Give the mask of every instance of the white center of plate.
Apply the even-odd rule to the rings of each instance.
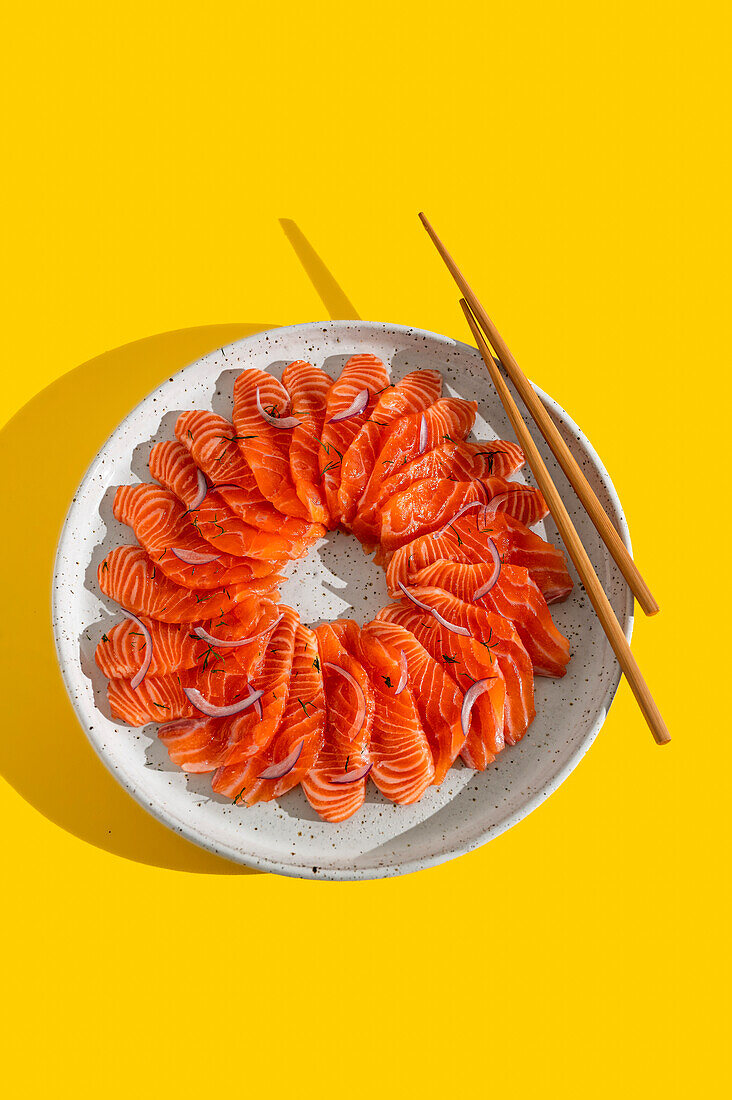
[[[389,602],[384,571],[374,563],[372,557],[367,557],[356,537],[339,530],[330,532],[313,547],[307,557],[292,564],[287,570],[288,577],[281,589],[281,602],[294,607],[298,612],[303,623],[311,627],[339,618],[355,619],[362,626],[375,617],[379,610]]]

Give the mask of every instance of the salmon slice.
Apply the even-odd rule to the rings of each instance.
[[[243,784],[238,779],[244,765],[226,766],[227,759],[238,746],[247,739],[266,740],[273,722],[277,721],[278,692],[274,686],[276,663],[282,660],[287,661],[286,653],[296,620],[296,612],[282,606],[278,611],[285,613],[282,622],[270,639],[272,653],[257,675],[255,683],[251,682],[248,668],[241,666],[240,648],[227,655],[224,667],[212,665],[206,679],[200,676],[196,684],[204,698],[216,705],[228,705],[248,694],[250,689],[258,687],[266,690],[261,699],[263,715],[261,721],[254,705],[240,714],[229,717],[198,717],[169,723],[159,731],[159,736],[168,749],[171,760],[188,772],[207,773],[217,771],[211,787],[216,791],[234,797],[240,792]],[[240,783],[235,790],[235,780]]]
[[[183,687],[189,686],[185,678],[187,674],[183,673],[160,677],[148,676],[133,690],[129,679],[113,679],[109,681],[107,691],[111,710],[114,717],[134,727],[141,727],[153,722],[164,722],[170,719],[189,717],[197,713],[184,694]]]
[[[493,514],[483,522],[481,507],[467,512],[446,531],[438,536],[431,534],[421,536],[397,549],[389,562],[386,573],[388,590],[391,596],[400,596],[399,581],[407,585],[409,575],[441,559],[472,564],[480,562],[493,562],[487,539],[492,539],[504,564],[519,565],[527,569],[549,604],[565,599],[573,587],[563,552],[550,544],[516,520],[504,513]]]
[[[238,445],[240,441],[232,424],[224,418],[211,412],[191,411],[182,413],[175,425],[176,437],[189,453],[193,462],[201,469],[236,516],[258,531],[275,534],[292,540],[291,556],[297,556],[305,552],[309,545],[325,532],[321,524],[314,525],[305,520],[285,516],[262,496],[253,473]]]
[[[341,464],[345,454],[361,428],[369,419],[375,407],[379,395],[389,384],[387,372],[381,360],[370,354],[353,355],[345,365],[338,379],[331,388],[328,395],[325,421],[322,432],[319,459],[322,481],[332,526],[336,526],[341,517],[338,495],[341,483]],[[348,410],[356,398],[364,390],[368,390],[368,401],[361,412],[342,420],[332,419]]]
[[[176,422],[174,431],[176,438],[189,454],[197,467],[201,469],[214,486],[228,483],[235,484],[252,494],[254,498],[263,503],[264,499],[258,489],[254,475],[238,445],[240,441],[232,423],[221,416],[206,410],[190,410],[181,413]]]
[[[349,448],[344,454],[341,470],[341,481],[338,493],[338,503],[342,521],[348,523],[352,520],[358,503],[364,493],[389,426],[398,418],[422,411],[439,399],[442,387],[442,379],[440,373],[434,370],[417,370],[408,374],[398,383],[387,388],[380,394],[369,420],[361,426]]]
[[[326,709],[324,744],[314,765],[302,781],[302,787],[311,806],[326,821],[339,822],[352,816],[364,802],[366,778],[344,784],[332,781],[370,764],[369,744],[374,717],[375,703],[373,688],[363,667],[346,649],[340,641],[337,622],[315,628],[319,657],[323,674]],[[358,685],[357,690],[337,669],[350,673]],[[359,701],[362,697],[364,706],[362,722]]]
[[[289,453],[291,474],[297,494],[313,522],[328,526],[331,521],[321,481],[319,456],[321,449],[320,441],[326,412],[328,395],[334,380],[322,370],[302,360],[296,360],[288,365],[283,372],[282,381],[290,396],[292,412],[302,423],[293,429]]]
[[[200,505],[190,511],[190,520],[194,528],[211,546],[226,552],[270,563],[270,568],[279,568],[285,560],[298,558],[306,552],[307,544],[293,540],[285,534],[278,534],[258,529],[240,518],[238,514],[230,508],[222,493],[210,490]],[[236,494],[236,490],[226,490],[229,499]]]
[[[247,556],[250,548],[262,556],[256,560],[268,561],[277,568],[284,559],[302,556],[315,538],[324,532],[324,528],[285,516],[263,499],[257,488],[255,494],[232,483],[218,491],[210,490],[201,502],[199,476],[204,477],[185,447],[176,441],[165,441],[155,445],[151,452],[149,463],[150,472],[157,481],[176,495],[186,507],[197,533],[218,550],[237,556]]]
[[[454,482],[444,479],[430,479],[413,484],[382,505],[380,519],[380,545],[376,560],[378,564],[388,560],[388,555],[401,546],[424,534],[435,531],[447,524],[466,503],[486,501],[486,495],[481,482]]]
[[[505,745],[505,720],[506,686],[501,668],[490,652],[471,639],[460,636],[441,626],[431,615],[405,599],[381,610],[376,619],[398,625],[411,632],[419,642],[452,680],[462,694],[477,680],[488,680],[488,690],[479,695],[472,709],[467,736],[461,749],[461,755],[468,767],[485,771]]]
[[[565,675],[570,656],[569,642],[554,623],[544,597],[526,569],[519,566],[502,565],[499,577],[490,591],[479,598],[475,605],[501,615],[514,623],[519,636],[531,659],[535,675],[561,677]],[[494,571],[493,563],[469,564],[440,560],[410,575],[410,582],[415,585],[441,588],[467,603],[472,603],[476,592],[488,582]]]
[[[233,420],[240,447],[264,498],[269,501],[282,513],[302,519],[310,519],[307,510],[297,496],[290,471],[289,454],[292,430],[274,427],[260,413],[257,406],[257,394],[264,411],[281,419],[288,415],[289,395],[280,382],[267,373],[257,369],[248,369],[239,374],[234,386],[234,407]]]
[[[324,741],[325,723],[325,698],[315,633],[300,623],[296,628],[290,691],[279,727],[267,747],[239,765],[228,768],[226,781],[219,784],[219,792],[248,805],[280,797],[298,785],[316,763]],[[301,745],[295,766],[279,779],[261,778],[262,773],[270,767],[286,760]]]
[[[159,484],[173,493],[189,508],[195,503],[200,494],[201,487],[205,477],[181,443],[166,440],[155,444],[151,449],[148,465],[151,475]]]
[[[374,689],[375,709],[370,742],[370,752],[373,765],[370,775],[378,789],[389,799],[398,804],[410,804],[418,801],[433,781],[435,770],[431,751],[412,692],[408,686],[396,695],[400,674],[399,658],[394,656],[378,637],[360,632],[360,656]]]
[[[497,440],[492,443],[445,442],[407,463],[398,465],[393,473],[381,481],[374,505],[374,510],[378,511],[395,495],[426,479],[448,479],[454,482],[482,480],[494,477],[504,477],[520,468],[523,463],[523,453],[517,445]],[[500,450],[498,446],[512,449]],[[496,449],[491,449],[495,443]]]
[[[366,490],[358,504],[357,511],[350,528],[368,550],[378,543],[379,524],[377,507],[382,481],[418,457],[421,450],[430,450],[444,442],[460,440],[470,431],[474,423],[478,403],[455,398],[440,398],[422,413],[417,413],[397,419],[388,430],[370,477]],[[422,417],[426,429],[422,431]]]
[[[424,731],[429,743],[434,763],[433,785],[439,785],[460,752],[465,741],[461,725],[462,693],[440,665],[417,640],[410,631],[394,623],[376,619],[367,624],[360,633],[362,638],[377,638],[398,662],[401,651],[406,656],[409,687],[415,699]]]
[[[279,726],[287,703],[294,653],[295,633],[299,618],[293,609],[285,605],[280,605],[281,620],[274,630],[266,647],[261,670],[251,687],[264,692],[261,698],[262,714],[261,718],[255,707],[228,719],[229,728],[227,749],[222,766],[217,772],[211,787],[218,793],[226,793],[230,786],[232,775],[229,767],[238,765],[267,747]]]
[[[377,507],[401,490],[415,482],[434,477],[447,477],[460,481],[479,480],[492,477],[506,478],[521,468],[525,461],[523,452],[517,444],[504,440],[494,440],[489,442],[470,443],[463,441],[454,442],[446,441],[409,462],[398,467],[382,481],[376,503]]]
[[[112,508],[116,519],[132,528],[139,542],[163,573],[177,584],[190,588],[210,589],[252,580],[256,576],[272,571],[272,566],[262,564],[255,568],[249,559],[214,551],[211,544],[198,534],[182,504],[174,494],[155,485],[143,484],[118,487]],[[174,550],[215,558],[211,561],[187,562],[176,556]],[[264,550],[253,544],[253,549],[260,549],[260,557],[265,557]],[[263,543],[266,537],[256,535]]]
[[[121,546],[112,550],[99,565],[97,575],[102,592],[117,603],[136,614],[171,623],[199,623],[226,615],[238,603],[253,595],[276,598],[279,585],[285,578],[275,573],[246,583],[208,591],[185,588],[176,584],[158,571],[155,563],[140,546]]]
[[[222,657],[220,663],[210,662],[203,668],[191,668],[160,677],[147,676],[134,690],[128,679],[114,679],[109,681],[108,694],[113,714],[132,725],[138,726],[153,722],[164,722],[176,719],[200,718],[203,714],[187,697],[184,689],[196,688],[204,699],[216,706],[225,706],[235,702],[248,694],[248,681],[236,660],[229,654]]]
[[[215,660],[210,651],[214,647],[196,635],[192,626],[184,623],[166,623],[143,617],[144,624],[152,637],[152,653],[147,675],[158,676],[201,665],[208,659]],[[147,654],[147,641],[138,624],[130,619],[125,619],[113,626],[96,647],[95,658],[97,665],[107,678],[133,678],[140,669]],[[224,641],[237,640],[258,632],[277,616],[275,602],[255,597],[247,597],[226,616],[204,626],[208,633]]]
[[[535,716],[533,668],[529,657],[513,624],[501,616],[464,602],[439,588],[409,587],[410,594],[431,606],[454,626],[468,630],[471,637],[462,640],[477,648],[483,648],[500,670],[506,685],[504,724],[505,741],[511,745],[518,743]],[[453,638],[463,637],[450,631]]]
[[[494,510],[504,512],[528,526],[537,522],[549,513],[541,493],[532,487],[516,485],[502,478],[492,477],[481,481],[454,481],[443,478],[432,478],[416,482],[401,491],[384,503],[381,508],[380,551],[377,563],[389,553],[420,535],[435,531],[448,524],[464,506],[474,501],[487,502],[500,497]],[[484,526],[490,521],[490,513],[481,513],[481,522]]]
[[[185,771],[191,773],[209,773],[216,770],[224,756],[228,740],[228,728],[225,719],[201,716],[181,719],[167,723],[158,729],[158,737],[166,747],[171,761]]]

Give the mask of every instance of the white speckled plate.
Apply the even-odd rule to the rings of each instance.
[[[116,777],[145,808],[185,837],[229,859],[288,875],[332,879],[362,879],[410,872],[472,850],[515,824],[550,795],[580,761],[602,725],[620,680],[619,667],[580,585],[566,603],[552,607],[556,622],[571,640],[572,658],[564,680],[536,679],[536,719],[519,746],[506,750],[486,773],[475,773],[459,764],[415,806],[398,807],[386,801],[370,783],[364,807],[350,820],[337,826],[319,821],[298,789],[280,801],[245,809],[211,793],[209,776],[188,776],[171,764],[152,726],[138,731],[112,721],[106,698],[106,682],[93,661],[93,651],[103,632],[119,617],[118,609],[101,595],[96,582],[97,564],[113,546],[130,540],[130,532],[112,518],[111,501],[116,485],[149,478],[146,463],[152,441],[170,437],[179,411],[199,407],[230,415],[234,379],[241,370],[255,366],[280,376],[286,361],[307,358],[335,375],[350,354],[369,351],[383,358],[396,381],[414,368],[439,368],[448,394],[478,400],[477,439],[511,436],[510,427],[477,350],[442,336],[396,325],[350,321],[295,325],[262,333],[210,353],[165,382],[130,413],[94,459],[71,504],[57,552],[53,590],[53,622],[60,665],[72,703],[92,745]],[[368,622],[388,598],[383,573],[366,558],[354,538],[336,532],[293,567],[282,596],[309,624],[341,616]],[[633,599],[595,530],[542,441],[537,440],[629,640],[633,621]],[[538,391],[628,546],[628,532],[621,506],[606,471],[586,438],[555,402]],[[560,542],[551,519],[536,529],[555,543]]]

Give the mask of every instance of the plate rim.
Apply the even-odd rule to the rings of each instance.
[[[116,765],[86,725],[86,716],[72,688],[71,670],[67,666],[60,637],[58,591],[62,555],[73,530],[71,521],[79,504],[78,499],[112,441],[150,400],[179,376],[216,351],[239,347],[259,341],[265,334],[288,336],[302,330],[331,330],[343,326],[355,326],[385,333],[397,333],[426,337],[433,341],[479,354],[472,345],[439,333],[399,323],[350,319],[329,319],[268,328],[223,345],[217,345],[179,369],[143,397],[117,425],[93,456],[74,492],[63,522],[54,557],[51,588],[51,619],[57,660],[66,692],[83,732],[100,760],[115,779],[144,810],[164,825],[199,847],[237,864],[293,878],[328,881],[362,881],[400,876],[438,865],[476,850],[506,832],[534,811],[553,794],[576,768],[595,740],[607,717],[622,677],[621,670],[616,660],[613,676],[600,705],[599,713],[585,736],[564,765],[530,798],[517,809],[473,839],[450,849],[388,865],[374,865],[363,869],[348,867],[310,867],[281,863],[274,859],[250,855],[198,833],[169,809],[146,800],[130,777]],[[533,388],[547,409],[561,420],[581,443],[605,487],[614,508],[619,535],[632,555],[632,548],[626,516],[612,480],[598,453],[584,432],[557,401],[531,381]],[[634,623],[634,603],[631,590],[625,586],[626,616],[625,636],[630,644]]]

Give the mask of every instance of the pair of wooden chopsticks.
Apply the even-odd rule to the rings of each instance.
[[[646,614],[656,614],[658,607],[626,548],[546,410],[454,261],[424,214],[420,213],[420,219],[464,296],[460,303],[478,347],[534,476],[605,632],[657,744],[662,745],[670,742],[670,735],[632,653],[622,629],[546,466],[498,367],[483,332],[517,390]]]

